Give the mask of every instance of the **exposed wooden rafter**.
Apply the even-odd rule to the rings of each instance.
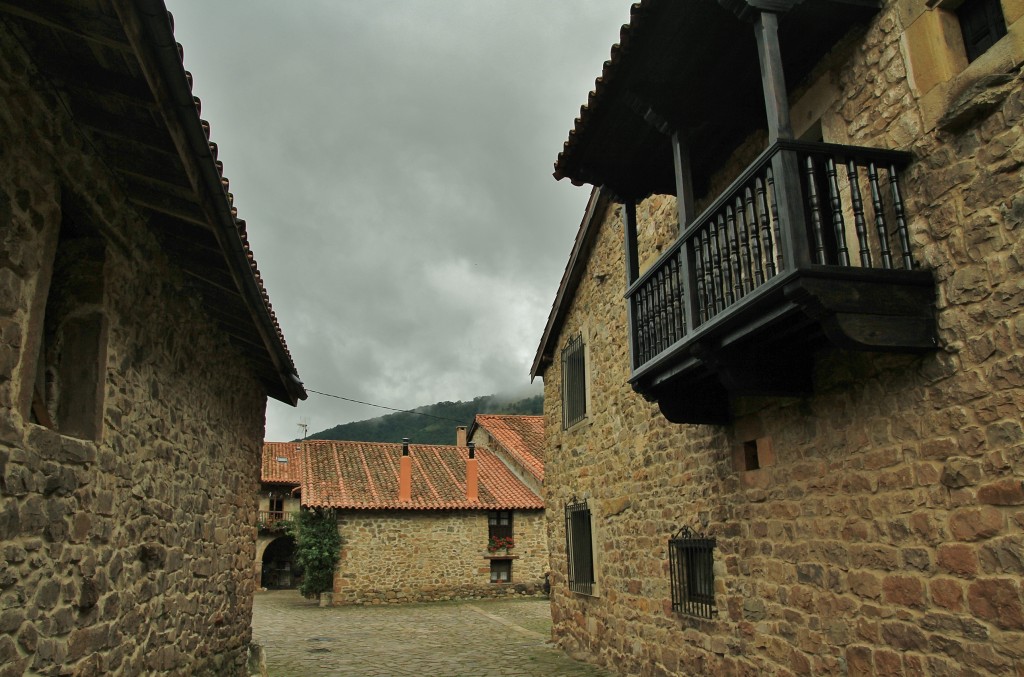
[[[79,7],[73,7],[66,3],[49,0],[0,0],[0,11],[13,15],[58,31],[64,32],[97,44],[123,51],[131,51],[131,46],[117,18],[85,10]]]

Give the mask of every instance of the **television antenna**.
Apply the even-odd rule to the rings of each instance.
[[[300,439],[305,439],[308,433],[309,423],[309,417],[301,417],[297,425],[300,431]]]

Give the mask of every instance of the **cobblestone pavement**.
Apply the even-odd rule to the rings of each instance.
[[[317,603],[302,598],[295,590],[256,593],[253,618],[253,638],[265,647],[269,677],[309,677],[332,676],[373,677],[610,677],[610,673],[571,659],[548,642],[550,635],[549,605],[546,599],[480,600],[387,606],[320,608]]]

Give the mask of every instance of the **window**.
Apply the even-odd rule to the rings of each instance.
[[[578,334],[570,339],[563,349],[561,357],[562,373],[562,387],[563,429],[568,429],[585,418],[587,409],[585,347],[582,334]]]
[[[492,559],[490,563],[490,581],[493,583],[500,583],[511,582],[512,568],[512,559]]]
[[[591,513],[586,500],[578,501],[574,497],[571,503],[566,504],[565,511],[566,545],[569,589],[574,592],[591,595],[595,584],[592,539]]]
[[[669,541],[669,550],[672,604],[673,611],[688,615],[710,619],[717,612],[714,597],[713,555],[716,543],[714,538],[706,538],[683,527],[678,534]]]
[[[78,218],[65,202],[49,281],[40,286],[40,293],[45,294],[42,317],[37,320],[41,325],[33,375],[28,381],[32,391],[27,395],[29,420],[71,437],[98,440],[101,432],[106,368],[107,323],[104,310],[105,294],[104,280],[105,246],[97,231]]]
[[[992,46],[1000,39],[1007,34],[1007,28],[999,0],[966,0],[956,11],[959,22],[968,61],[974,61]]]
[[[512,537],[514,536],[512,511],[491,511],[488,517],[488,533],[489,537]]]

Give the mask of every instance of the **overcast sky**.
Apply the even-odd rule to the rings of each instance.
[[[294,2],[243,0],[167,0],[184,53],[230,185],[299,374],[308,388],[398,408],[527,388],[530,367],[590,191],[552,178],[553,163],[629,12],[630,0],[306,0]],[[267,415],[267,440],[295,438],[299,419],[309,419],[310,432],[388,412],[313,394],[296,409],[271,400]]]

